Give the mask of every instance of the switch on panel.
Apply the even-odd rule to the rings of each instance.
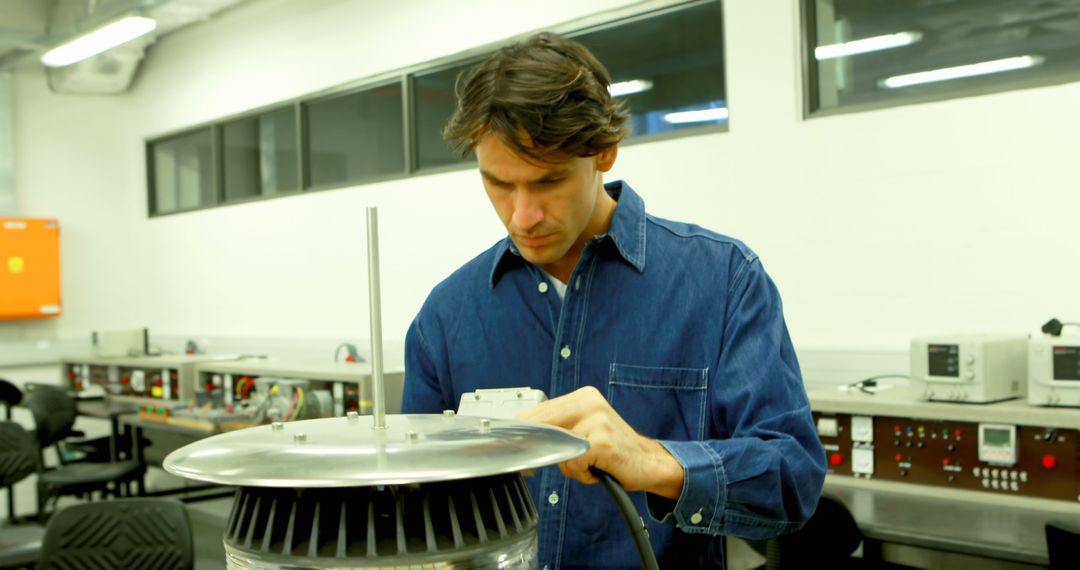
[[[851,438],[853,442],[860,442],[873,443],[873,418],[869,416],[851,416]]]
[[[852,448],[852,472],[856,474],[872,475],[874,471],[874,464],[873,447],[861,448],[863,447]]]
[[[819,437],[837,437],[839,434],[838,422],[836,418],[830,418],[820,417],[817,421],[817,430]]]

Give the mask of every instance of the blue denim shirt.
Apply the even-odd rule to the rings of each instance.
[[[741,242],[692,225],[646,215],[643,200],[622,181],[604,185],[617,204],[608,232],[589,240],[572,274],[562,301],[539,268],[523,260],[508,237],[462,267],[434,289],[407,333],[403,412],[416,413],[456,409],[462,393],[485,388],[529,386],[555,398],[587,385],[595,386],[632,427],[664,445],[685,468],[684,489],[676,502],[639,492],[630,494],[647,522],[652,545],[663,568],[723,567],[722,534],[759,539],[795,530],[815,510],[825,474],[825,455],[815,431],[797,360],[784,322],[779,293],[754,253]],[[539,512],[539,565],[550,568],[641,568],[624,521],[601,485],[585,485],[566,479],[552,466],[527,479]]]

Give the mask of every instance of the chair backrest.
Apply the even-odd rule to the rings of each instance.
[[[841,568],[846,566],[849,559],[862,541],[862,535],[853,516],[844,504],[838,500],[828,496],[821,496],[816,511],[800,530],[769,541],[766,556],[768,569],[803,568],[811,566],[830,568]]]
[[[0,402],[5,406],[5,419],[10,420],[12,416],[11,407],[18,405],[22,401],[23,395],[21,390],[15,384],[8,380],[0,378]]]
[[[1050,566],[1051,570],[1061,570],[1065,569],[1074,570],[1080,567],[1080,526],[1057,522],[1050,522],[1045,525],[1045,530]]]
[[[23,405],[31,411],[34,420],[36,435],[39,445],[43,449],[60,441],[72,434],[77,412],[75,399],[59,386],[38,385],[25,393]]]
[[[7,421],[0,421],[0,487],[7,487],[15,484],[36,471],[36,450],[29,433],[18,423]],[[13,499],[9,496],[9,501]]]
[[[42,545],[42,557],[37,568],[45,569],[120,568],[132,570],[186,570],[194,567],[194,547],[189,517],[183,504],[175,500],[156,498],[130,498],[79,504],[62,509],[50,518]]]

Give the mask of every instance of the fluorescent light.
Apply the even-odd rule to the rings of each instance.
[[[891,34],[878,36],[842,43],[819,46],[815,48],[815,56],[817,60],[823,60],[843,57],[870,52],[906,46],[921,40],[923,33],[916,31],[907,31]]]
[[[889,77],[878,82],[880,86],[888,88],[898,88],[928,83],[1028,68],[1041,64],[1045,60],[1042,56],[1028,55],[983,62],[972,64]]]
[[[613,97],[623,96],[650,90],[653,86],[653,82],[646,80],[637,79],[614,83],[608,86],[608,90]]]
[[[153,31],[156,27],[156,22],[152,18],[129,16],[111,23],[52,49],[41,56],[41,62],[45,65],[51,67],[62,67],[96,55]]]
[[[680,124],[713,121],[720,121],[727,120],[729,116],[729,110],[725,107],[718,107],[716,108],[668,113],[663,117],[666,122],[674,124]]]

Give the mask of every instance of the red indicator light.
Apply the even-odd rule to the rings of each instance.
[[[842,455],[838,453],[832,453],[829,458],[830,464],[837,466],[843,463],[844,459]]]
[[[1044,468],[1048,469],[1052,469],[1056,467],[1057,463],[1056,457],[1053,455],[1043,455],[1041,462]]]

